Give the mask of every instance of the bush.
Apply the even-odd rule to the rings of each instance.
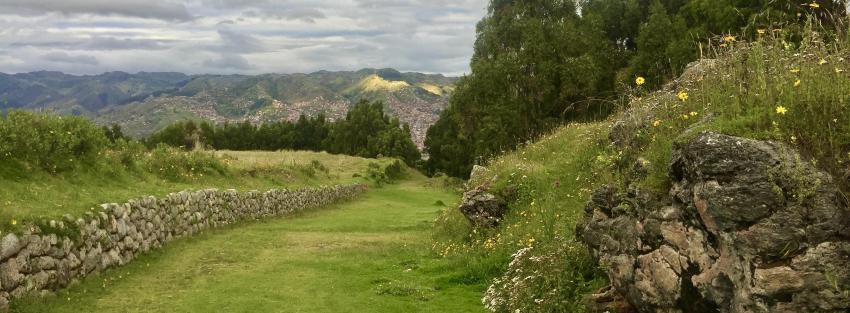
[[[379,187],[385,184],[389,184],[395,182],[395,181],[404,177],[404,166],[401,161],[394,159],[388,165],[382,165],[376,162],[371,162],[368,164],[367,177],[373,181]]]
[[[604,285],[604,280],[593,278],[605,275],[596,266],[583,245],[571,240],[564,241],[556,241],[554,245],[524,248],[515,253],[506,273],[494,281],[487,291],[482,301],[488,310],[495,313],[534,312],[584,312],[584,307],[574,305],[581,302],[586,294]]]
[[[76,117],[63,117],[19,111],[12,111],[4,118],[0,118],[0,159],[18,164],[27,168],[37,168],[52,173],[57,173],[74,169],[82,164],[92,165],[97,163],[99,158],[109,142],[103,131],[92,123],[82,118]]]
[[[223,175],[228,173],[226,165],[220,160],[211,154],[203,152],[189,152],[161,144],[145,155],[144,162],[147,171],[153,173],[162,178],[175,181],[190,180],[201,177],[205,175]]]

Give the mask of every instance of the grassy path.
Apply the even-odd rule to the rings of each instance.
[[[90,278],[75,286],[52,297],[19,301],[12,304],[12,312],[482,312],[480,301],[483,286],[468,286],[455,283],[457,274],[452,268],[428,252],[429,231],[436,214],[441,208],[433,204],[438,200],[451,204],[455,195],[421,186],[421,181],[415,180],[373,190],[357,201],[313,212],[291,219],[281,219],[242,225],[215,231],[169,244],[166,248],[140,258],[130,265]]]

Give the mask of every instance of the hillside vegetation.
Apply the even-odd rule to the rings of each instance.
[[[845,10],[844,1],[704,0],[667,0],[661,1],[615,0],[565,1],[542,1],[491,1],[486,16],[478,25],[470,74],[460,80],[447,108],[427,134],[426,144],[429,155],[428,170],[432,173],[440,172],[459,177],[467,177],[473,165],[547,133],[562,123],[603,118],[615,111],[628,96],[636,78],[642,76],[644,88],[653,89],[678,76],[688,63],[711,54],[710,47],[721,45],[729,46],[728,39],[751,40],[759,38],[765,30],[794,45],[801,43],[804,21],[811,19],[827,28],[844,30]]]
[[[629,106],[605,122],[570,124],[544,136],[538,141],[486,162],[488,170],[469,181],[470,188],[491,182],[491,192],[508,199],[510,211],[504,221],[495,229],[473,229],[457,210],[446,210],[438,221],[435,233],[434,251],[464,267],[469,280],[493,282],[483,301],[492,312],[580,312],[584,310],[582,295],[604,285],[604,276],[587,254],[585,248],[573,240],[575,227],[592,192],[597,187],[609,184],[628,190],[646,189],[665,195],[670,186],[669,168],[672,147],[704,131],[714,131],[729,135],[782,142],[796,148],[835,178],[846,194],[850,179],[850,76],[845,60],[850,57],[847,38],[830,36],[810,24],[804,39],[797,43],[786,41],[780,29],[761,29],[759,39],[751,42],[729,39],[714,50],[715,59],[703,60],[688,69],[682,77],[666,85],[659,92],[650,92],[643,86],[632,83],[633,95]]]
[[[60,117],[15,111],[0,120],[0,228],[13,229],[22,226],[24,222],[58,218],[65,214],[77,215],[103,203],[118,202],[146,195],[163,196],[169,193],[189,189],[195,190],[208,188],[253,190],[361,182],[382,183],[398,176],[397,172],[404,169],[396,159],[368,159],[313,152],[218,152],[186,151],[161,145],[148,149],[139,142],[117,138],[113,143],[99,127],[86,120],[74,117]],[[384,171],[388,168],[396,168],[390,176]]]

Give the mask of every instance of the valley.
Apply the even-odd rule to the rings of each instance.
[[[119,124],[128,135],[139,138],[147,136],[176,122],[188,120],[209,121],[221,124],[248,121],[256,125],[268,122],[295,121],[302,115],[313,117],[323,113],[330,122],[344,118],[350,107],[361,99],[384,102],[388,112],[410,126],[413,139],[419,148],[423,148],[427,129],[436,122],[441,111],[447,106],[456,78],[416,73],[404,73],[391,69],[364,69],[350,72],[334,72],[322,71],[309,74],[219,75],[188,75],[177,73],[136,73],[111,72],[99,75],[77,76],[56,72],[36,72],[10,75],[0,73],[0,109],[20,109],[53,112],[64,115],[79,115],[91,118],[100,125]]]

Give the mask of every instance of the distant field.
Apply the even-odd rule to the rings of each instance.
[[[365,182],[365,178],[353,176],[365,173],[369,162],[388,163],[389,159],[379,160],[312,152],[249,152],[222,151],[213,153],[225,160],[230,170],[226,175],[198,176],[183,180],[167,180],[149,173],[125,171],[117,172],[92,169],[83,169],[60,175],[54,175],[42,172],[28,172],[17,177],[0,178],[0,225],[8,225],[14,220],[21,220],[36,217],[56,218],[68,213],[79,214],[99,204],[113,202],[124,202],[130,199],[148,195],[160,197],[172,192],[190,189],[194,190],[212,188],[262,191],[275,188],[324,185],[344,183]]]

